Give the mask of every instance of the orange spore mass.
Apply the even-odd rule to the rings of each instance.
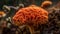
[[[45,24],[48,19],[48,12],[45,10],[41,8],[34,5],[24,8],[20,9],[14,16],[13,18],[14,24],[16,24],[20,26],[20,25],[29,24],[27,25],[39,24]]]

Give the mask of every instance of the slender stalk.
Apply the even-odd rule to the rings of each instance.
[[[16,34],[18,34],[18,31],[16,31]]]
[[[30,25],[26,26],[29,28],[31,34],[34,34],[34,30],[33,26],[28,26]]]

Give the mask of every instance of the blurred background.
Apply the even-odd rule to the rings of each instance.
[[[0,0],[0,34],[31,34],[29,30],[29,29],[24,26],[23,25],[20,29],[19,27],[12,24],[12,18],[19,9],[30,6],[32,4],[34,4],[40,7],[41,7],[41,5],[43,5],[41,4],[45,1],[47,1],[47,0]],[[60,34],[60,0],[48,0],[49,1],[53,2],[52,3],[52,5],[50,5],[47,9],[46,7],[44,8],[42,7],[43,9],[47,10],[49,13],[49,23],[46,25],[42,25],[38,27],[34,33],[37,34]]]

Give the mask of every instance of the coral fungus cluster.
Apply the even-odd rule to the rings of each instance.
[[[48,12],[45,10],[41,8],[34,5],[31,5],[31,6],[24,8],[23,8],[19,10],[18,11],[14,16],[13,18],[14,24],[19,26],[24,24],[35,25],[41,24],[45,24],[48,19]]]

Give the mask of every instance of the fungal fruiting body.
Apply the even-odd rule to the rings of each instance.
[[[29,25],[34,25],[43,24],[47,23],[45,22],[48,21],[48,12],[45,10],[41,8],[34,5],[31,5],[31,6],[24,8],[23,8],[19,10],[18,11],[15,15],[14,14],[13,21],[15,23],[12,23],[18,26],[26,24]]]
[[[48,12],[45,10],[41,8],[34,5],[31,5],[31,6],[24,8],[23,8],[19,10],[18,11],[14,16],[13,19],[13,24],[18,25],[16,26],[20,26],[26,24],[29,29],[31,33],[32,34],[34,34],[34,27],[32,26],[36,26],[40,24],[46,24],[48,20]]]
[[[47,0],[43,2],[41,6],[41,7],[45,8],[50,6],[51,4],[52,6],[52,2]]]
[[[6,15],[6,13],[2,11],[0,11],[0,18],[3,17],[7,16]]]

